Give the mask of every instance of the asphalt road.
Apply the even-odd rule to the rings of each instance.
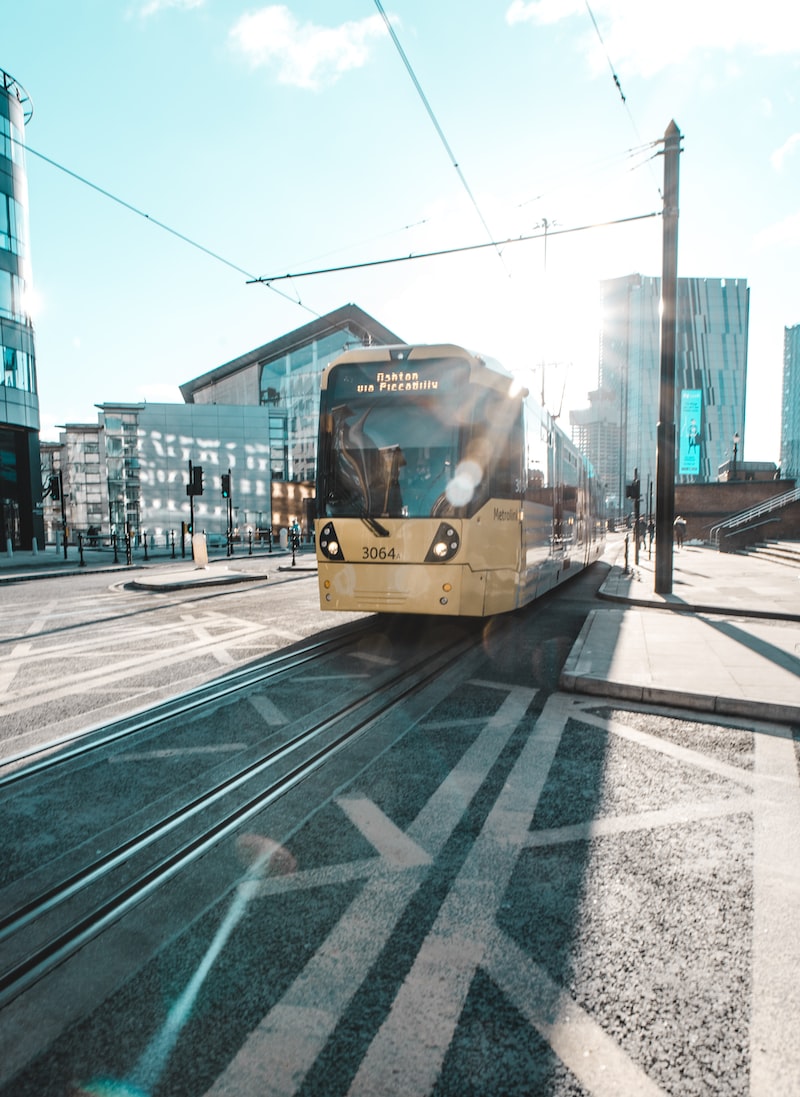
[[[796,744],[744,721],[692,720],[667,709],[619,705],[557,691],[559,671],[593,602],[602,567],[535,607],[484,624],[479,648],[376,734],[381,742],[339,760],[250,824],[238,841],[218,849],[171,889],[141,905],[133,923],[112,928],[103,944],[64,968],[42,1006],[23,1002],[0,1017],[0,1036],[29,1048],[15,1077],[0,1076],[2,1097],[65,1093],[205,1097],[285,1095],[391,1097],[621,1097],[787,1096],[797,1093],[796,999],[781,968],[782,940],[796,929],[777,879],[775,856],[797,782]],[[45,643],[52,659],[90,606],[107,645],[117,626],[144,652],[156,621],[158,655],[127,676],[125,651],[92,646],[85,669],[107,678],[97,689],[98,706],[105,711],[113,656],[130,691],[174,688],[201,649],[204,673],[252,657],[259,645],[280,643],[280,629],[299,639],[301,597],[315,603],[314,583],[295,578],[280,587],[156,602],[115,589],[72,592],[73,602],[42,601],[27,620],[45,625],[51,639],[24,633],[25,605],[20,601],[12,647],[29,644],[40,689],[48,676]],[[248,878],[241,856],[265,842],[278,843],[281,867],[262,879]],[[80,700],[91,676],[70,692],[68,676],[58,677],[62,724],[99,711]],[[239,857],[241,876],[221,899],[213,887]],[[172,648],[179,651],[162,682],[157,679]],[[220,742],[235,734],[221,719]],[[26,687],[27,669],[9,695]]]
[[[6,585],[0,591],[3,609],[0,619],[0,754],[5,755],[110,720],[196,686],[234,668],[361,615],[332,615],[319,612],[315,574],[283,572],[270,562],[264,562],[264,581],[233,586],[161,592],[132,589],[132,572],[79,574]]]

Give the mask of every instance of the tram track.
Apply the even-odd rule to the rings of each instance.
[[[300,783],[461,658],[474,646],[476,639],[471,635],[435,652],[428,650],[409,661],[402,661],[365,689],[352,691],[334,710],[316,711],[293,727],[289,736],[191,796],[181,806],[122,836],[99,856],[87,857],[84,848],[76,866],[64,857],[69,871],[58,873],[60,858],[13,885],[13,895],[24,897],[0,913],[0,1008],[11,1002],[178,873]],[[269,659],[268,665],[236,672],[215,685],[203,687],[136,720],[122,722],[105,735],[97,733],[92,744],[75,744],[70,749],[9,774],[3,779],[8,784],[50,775],[60,761],[81,759],[87,752],[118,744],[121,739],[156,728],[177,718],[195,718],[210,706],[246,694],[277,675],[287,675],[363,637],[365,626],[354,626],[346,639],[305,645],[282,658]]]
[[[113,722],[78,731],[43,744],[37,744],[25,750],[0,758],[0,789],[73,760],[81,755],[142,732],[169,718],[190,713],[200,707],[222,699],[246,688],[252,688],[277,676],[291,672],[324,655],[340,651],[374,627],[369,618],[343,627],[336,636],[323,639],[314,638],[259,660],[257,664],[238,668],[209,682],[146,709],[142,712]]]

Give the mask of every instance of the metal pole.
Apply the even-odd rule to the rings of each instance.
[[[640,496],[640,485],[638,468],[634,468],[634,564],[638,567],[640,560],[639,556],[640,540],[640,521],[641,517]]]
[[[228,476],[229,492],[227,502],[228,549],[228,556],[234,555],[233,536],[233,510],[231,470],[232,469],[228,468]]]
[[[193,536],[194,528],[194,504],[193,481],[193,465],[190,459],[188,463],[189,469],[189,484],[187,487],[187,494],[189,495],[190,503],[190,528],[191,532],[190,536]],[[191,553],[194,557],[194,552]]]
[[[674,475],[675,459],[675,396],[677,297],[677,255],[679,200],[679,161],[681,134],[674,119],[667,128],[664,138],[664,180],[661,303],[660,388],[659,419],[657,430],[655,592],[662,594],[672,594],[673,570]]]
[[[59,469],[58,473],[62,519],[63,549],[64,560],[68,560],[67,541],[67,524],[66,503],[64,489],[63,470]]]

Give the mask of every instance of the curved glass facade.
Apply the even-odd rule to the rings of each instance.
[[[270,450],[273,479],[293,481],[313,481],[316,476],[316,450],[317,444],[320,376],[325,366],[350,346],[362,344],[362,333],[346,326],[326,334],[263,364],[260,373],[260,403],[270,408]]]
[[[24,129],[32,113],[30,99],[15,79],[0,69],[0,357],[2,361],[0,378],[0,550],[11,547],[30,549],[34,538],[41,544],[43,539],[41,508],[42,493],[38,435],[39,417],[33,327],[28,310],[28,294],[31,282],[30,262],[28,250],[28,197],[24,150]]]

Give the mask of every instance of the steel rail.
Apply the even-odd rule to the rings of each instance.
[[[174,829],[276,763],[329,732],[334,737],[256,795],[236,806],[153,864],[143,868],[138,875],[79,918],[0,974],[0,1009],[20,995],[203,854],[316,771],[383,716],[426,685],[481,642],[471,638],[432,659],[428,657],[402,669],[379,689],[355,700],[246,769],[134,838],[3,920],[0,939],[6,939],[104,877]],[[352,724],[337,732],[335,726],[367,705],[372,710]]]
[[[309,642],[288,652],[282,651],[259,662],[258,666],[242,667],[145,709],[107,724],[96,725],[0,759],[0,771],[39,754],[46,757],[0,776],[0,789],[149,728],[169,718],[189,713],[200,706],[223,698],[247,687],[280,675],[326,654],[346,648],[354,639],[375,626],[373,619],[344,626],[345,631],[335,638]],[[60,752],[60,747],[77,742],[77,746]]]

